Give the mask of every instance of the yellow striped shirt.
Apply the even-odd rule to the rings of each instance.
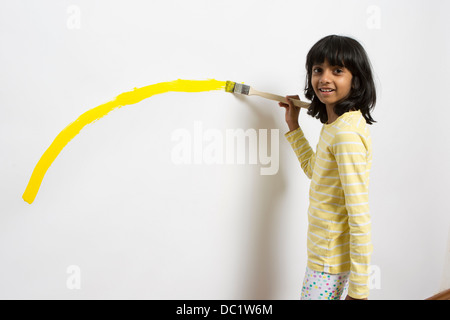
[[[369,280],[370,256],[372,251],[371,234],[371,220],[369,210],[369,179],[372,160],[372,152],[370,132],[363,116],[359,110],[347,112],[340,116],[332,123],[323,125],[315,153],[310,146],[301,128],[288,132],[284,135],[290,143],[296,155],[305,174],[311,179],[309,197],[307,246],[308,254],[308,267],[314,270],[330,273],[338,273],[350,271],[349,284],[349,295],[355,298],[366,298],[369,294]]]

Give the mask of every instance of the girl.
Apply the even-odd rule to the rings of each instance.
[[[312,102],[306,113],[320,120],[323,124],[315,154],[298,123],[300,108],[296,107],[290,102],[290,98],[300,99],[298,96],[287,96],[288,104],[280,103],[286,110],[285,119],[290,130],[285,134],[299,160],[302,169],[311,181],[309,195],[307,246],[308,261],[301,294],[301,299],[341,299],[346,295],[342,292],[349,290],[346,299],[367,299],[369,292],[369,276],[370,256],[372,251],[368,188],[372,157],[371,138],[367,124],[375,123],[370,114],[376,103],[376,93],[369,59],[363,47],[354,39],[342,36],[332,35],[319,40],[311,49],[306,58],[307,80],[304,95]]]

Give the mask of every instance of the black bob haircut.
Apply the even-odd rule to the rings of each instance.
[[[359,42],[349,37],[334,35],[330,35],[319,40],[310,50],[307,55],[306,64],[307,76],[304,94],[307,99],[311,100],[311,104],[308,109],[307,114],[318,119],[323,123],[327,123],[328,117],[326,107],[316,96],[311,81],[313,65],[323,63],[326,59],[330,65],[344,67],[348,69],[352,74],[352,81],[350,94],[345,101],[338,102],[334,107],[334,111],[338,117],[351,109],[360,110],[367,123],[371,125],[375,121],[370,114],[376,103],[376,91],[370,61],[366,52]]]

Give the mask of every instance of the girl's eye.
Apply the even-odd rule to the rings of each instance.
[[[321,69],[319,68],[313,68],[313,73],[317,73],[321,71]]]
[[[343,69],[336,69],[335,72],[338,73],[338,74],[343,73]]]

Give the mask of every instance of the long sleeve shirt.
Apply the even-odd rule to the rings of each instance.
[[[332,123],[323,125],[315,153],[310,146],[301,128],[286,133],[285,137],[291,145],[307,177],[311,179],[309,194],[307,245],[308,257],[307,266],[313,270],[330,273],[338,273],[350,271],[349,280],[349,295],[354,298],[366,298],[369,294],[369,279],[370,259],[372,250],[371,235],[371,216],[369,210],[369,178],[372,160],[372,150],[370,133],[365,120],[360,111],[348,111],[340,116]]]

